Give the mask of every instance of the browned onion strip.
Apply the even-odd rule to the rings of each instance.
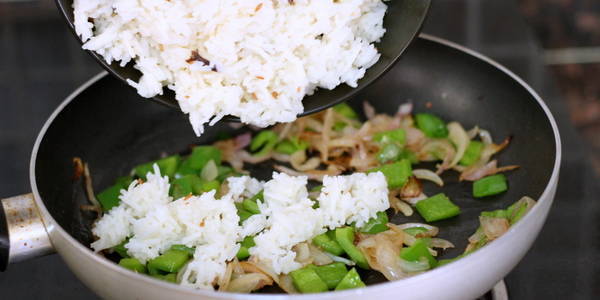
[[[374,118],[376,114],[374,107],[367,102],[368,101],[363,101],[363,110],[365,114],[366,118],[370,120]]]
[[[447,240],[438,238],[432,238],[431,241],[430,246],[434,248],[439,248],[444,249],[453,248],[455,247],[454,244]]]
[[[229,284],[231,280],[234,268],[234,261],[227,263],[227,265],[225,273],[221,276],[220,276],[217,284],[219,285],[218,291],[226,291]],[[235,259],[233,260],[237,262],[237,258],[233,258]]]
[[[503,235],[508,230],[510,226],[509,221],[505,218],[496,218],[492,217],[480,216],[479,219],[483,231],[489,242]]]
[[[403,231],[388,230],[374,235],[370,235],[360,241],[357,245],[358,249],[363,253],[368,263],[371,268],[380,272],[390,281],[404,278],[408,276],[401,268],[399,253],[406,235]]]
[[[283,289],[286,293],[291,294],[295,294],[299,293],[293,284],[293,281],[290,275],[282,274],[279,278],[279,284],[278,282],[279,287]]]
[[[503,172],[513,170],[520,167],[516,165],[506,166],[498,168],[497,165],[497,160],[493,160],[488,163],[484,165],[476,164],[466,169],[460,174],[459,181],[467,180],[468,181],[475,181],[489,175],[498,174],[496,173]]]
[[[434,172],[430,170],[426,169],[415,169],[411,172],[415,177],[419,179],[428,180],[435,183],[440,186],[444,186],[444,183],[440,176]]]
[[[333,125],[333,111],[332,109],[328,109],[325,113],[323,124],[323,128],[321,132],[321,143],[319,151],[321,152],[321,160],[323,161],[327,161],[328,159],[328,153],[329,149],[328,145],[329,145],[331,129]]]
[[[299,171],[307,171],[316,169],[319,165],[320,165],[321,161],[318,157],[313,157],[307,160],[306,154],[305,151],[297,151],[290,156],[290,163],[294,169],[298,170]]]
[[[98,213],[98,217],[99,219],[102,215],[102,209],[101,205],[97,199],[96,198],[95,193],[93,189],[92,179],[90,173],[89,168],[87,163],[83,163],[83,176],[85,189],[87,198],[95,209],[93,210]]]
[[[438,227],[427,224],[421,223],[406,223],[404,224],[396,225],[397,228],[401,230],[408,229],[408,228],[421,227],[427,229],[427,232],[425,232],[417,234],[418,239],[419,238],[426,237],[433,237],[437,235],[439,231]]]
[[[410,176],[406,184],[401,188],[400,194],[400,198],[403,199],[408,199],[416,197],[422,194],[423,191],[421,182],[413,176]]]
[[[256,290],[263,288],[265,286],[273,284],[273,280],[266,275],[262,273],[250,273],[248,274],[243,274],[238,276],[234,279],[230,281],[227,287],[226,291],[230,292],[239,293],[249,293]]]

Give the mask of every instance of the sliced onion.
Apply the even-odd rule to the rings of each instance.
[[[394,209],[396,213],[400,212],[405,216],[411,216],[414,212],[410,205],[394,196],[390,196],[389,199],[390,206]]]
[[[412,173],[415,177],[419,179],[428,180],[433,182],[440,186],[444,186],[444,183],[440,176],[434,172],[430,170],[426,169],[416,169],[412,171]]]
[[[282,162],[290,162],[291,158],[290,155],[274,152],[273,151],[272,156],[271,154],[272,159]]]
[[[510,166],[506,166],[499,168],[497,166],[497,160],[493,160],[483,166],[478,164],[472,166],[468,168],[460,174],[459,181],[465,180],[470,181],[475,181],[489,175],[492,175],[501,172],[512,170],[519,168],[519,166],[514,165]]]
[[[234,279],[230,281],[227,287],[226,291],[230,292],[239,293],[249,293],[256,290],[263,288],[265,286],[273,284],[273,280],[266,275],[262,273],[251,273],[241,275]]]
[[[420,150],[421,146],[426,140],[425,136],[422,131],[419,130],[413,127],[406,127],[404,129],[406,133],[406,137],[407,145],[411,150],[416,151]]]
[[[254,257],[251,257],[250,260],[249,260],[244,263],[250,264],[258,270],[266,275],[272,279],[278,284],[279,284],[279,277],[271,268],[264,264]]]
[[[400,105],[396,114],[396,115],[401,116],[406,116],[411,114],[413,110],[414,105],[410,102],[406,103],[404,103]]]
[[[421,194],[415,197],[411,198],[401,199],[411,204],[412,205],[416,205],[416,203],[420,201],[428,198],[428,196],[426,194],[422,193]]]
[[[447,240],[438,238],[432,238],[430,244],[431,247],[436,248],[446,249],[455,247],[454,244]]]
[[[321,153],[321,161],[327,161],[328,157],[329,145],[331,129],[333,125],[333,109],[328,109],[325,113],[323,121],[323,128],[321,132],[321,145],[319,145],[319,150]]]
[[[407,276],[401,268],[400,263],[399,252],[405,236],[404,232],[400,232],[389,230],[384,232],[369,236],[358,243],[357,248],[362,252],[371,268],[380,272],[389,280],[397,280]]]
[[[332,261],[344,263],[346,265],[350,266],[354,266],[355,264],[355,262],[351,260],[347,259],[343,257],[337,256],[327,252],[324,252]]]
[[[249,153],[246,151],[241,150],[236,152],[235,155],[237,155],[245,162],[247,162],[253,164],[257,164],[268,160],[271,158],[271,154],[267,154],[260,156],[254,156]]]
[[[225,273],[224,272],[223,276],[220,276],[218,280],[219,291],[226,291],[232,277],[234,267],[234,263],[230,261],[227,265]],[[179,272],[178,275],[183,273]],[[233,259],[237,261],[237,258]]]
[[[400,195],[401,199],[407,199],[416,197],[422,194],[423,188],[422,190],[422,185],[419,180],[415,178],[417,177],[412,176],[410,176],[406,184],[401,188]]]
[[[480,216],[479,219],[483,232],[489,241],[493,240],[503,235],[508,230],[510,226],[509,221],[505,218],[496,218],[492,217]]]
[[[363,104],[363,108],[365,116],[370,120],[374,118],[376,114],[374,107],[371,105],[366,101],[364,101]]]
[[[409,261],[399,258],[398,257],[399,261],[400,267],[404,272],[408,273],[412,273],[425,271],[429,269],[430,268],[429,263],[426,259],[421,259],[418,261]]]
[[[493,142],[493,140],[489,131],[481,129],[479,129],[479,134],[480,138],[484,144],[492,144]]]
[[[290,162],[293,168],[299,171],[303,171],[314,170],[320,165],[321,161],[319,157],[313,157],[307,160],[306,159],[306,155],[305,151],[297,151],[291,155],[290,158]]]
[[[204,167],[201,172],[201,178],[207,181],[211,181],[217,178],[218,176],[218,169],[215,162],[211,159]]]
[[[334,260],[325,254],[327,253],[323,251],[311,243],[307,243],[310,251],[310,256],[313,264],[317,265],[317,266],[330,264]]]
[[[481,239],[485,237],[485,236],[484,232],[480,229],[478,229],[477,231],[468,238],[469,243],[476,243],[481,240]]]
[[[295,294],[299,293],[296,289],[293,283],[292,277],[286,274],[282,274],[279,278],[279,284],[278,282],[279,287],[289,294]]]
[[[94,192],[93,187],[92,178],[90,174],[89,168],[87,163],[83,163],[83,172],[84,184],[87,197],[91,204],[95,207],[94,211],[98,212],[98,217],[99,219],[102,215],[103,211],[101,205],[97,199]]]
[[[450,122],[447,126],[449,133],[448,137],[456,147],[456,152],[454,157],[448,168],[452,167],[457,164],[463,156],[466,150],[470,140],[466,132],[462,126],[457,122]]]
[[[248,132],[237,136],[234,138],[235,144],[235,145],[234,149],[237,150],[244,148],[250,144],[252,137],[250,132]]]
[[[468,138],[472,140],[473,139],[478,135],[479,131],[480,130],[478,126],[476,126],[471,129],[467,131]]]
[[[284,140],[288,135],[289,134],[294,123],[295,122],[291,122],[283,125],[283,127],[279,133],[278,138],[279,141]]]
[[[291,176],[306,176],[309,178],[307,179],[323,182],[323,177],[327,174],[313,174],[300,172],[296,171],[284,166],[278,165],[274,165],[273,168],[278,171],[284,173],[285,173]]]
[[[499,144],[489,143],[491,144],[486,144],[483,150],[482,151],[480,161],[487,162],[491,157],[493,155],[499,152],[508,146],[511,140],[511,137],[506,137],[503,142]]]
[[[308,246],[308,243],[304,242],[296,245],[291,249],[296,253],[295,261],[305,265],[312,263],[312,260],[310,250]]]

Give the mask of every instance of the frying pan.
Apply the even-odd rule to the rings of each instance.
[[[314,94],[303,99],[304,111],[300,116],[311,114],[327,108],[348,99],[373,82],[393,66],[420,31],[425,20],[432,0],[396,0],[387,2],[388,9],[384,21],[384,26],[388,32],[376,46],[381,55],[377,63],[367,70],[364,77],[358,81],[358,88],[352,88],[344,84],[339,86],[332,90],[320,89]],[[126,80],[131,79],[137,82],[141,74],[135,67],[131,62],[124,67],[119,66],[119,62],[108,63],[99,55],[91,51],[87,51],[101,66],[125,84],[129,86]],[[55,0],[59,10],[67,22],[76,39],[81,43],[79,36],[75,33],[73,11],[72,6],[73,0]],[[165,88],[162,94],[149,99],[179,110],[174,92]],[[240,122],[238,117],[226,116],[224,120]]]
[[[561,155],[560,140],[555,121],[544,102],[519,78],[495,62],[461,46],[423,34],[394,68],[378,81],[351,100],[350,104],[359,109],[363,100],[367,100],[380,112],[394,113],[399,104],[412,100],[416,111],[430,111],[447,120],[458,120],[467,128],[477,125],[490,130],[496,141],[512,134],[512,144],[498,156],[500,164],[519,164],[521,169],[508,174],[510,188],[506,193],[481,200],[470,197],[470,183],[456,181],[457,174],[449,172],[443,176],[447,186],[441,188],[425,184],[426,194],[443,191],[462,208],[461,216],[433,224],[440,227],[440,236],[455,243],[456,249],[445,252],[441,258],[454,257],[464,250],[468,238],[478,227],[477,217],[481,211],[504,208],[526,195],[538,200],[537,205],[502,237],[463,259],[428,272],[399,281],[379,283],[383,279],[375,272],[362,273],[364,280],[371,285],[367,288],[305,296],[289,296],[294,298],[329,299],[400,297],[408,299],[473,299],[488,290],[514,267],[530,247],[542,227],[555,195]],[[275,296],[267,294],[232,294],[188,289],[133,273],[92,252],[88,246],[92,239],[90,228],[94,216],[82,212],[79,205],[88,204],[80,183],[73,181],[72,157],[78,156],[89,163],[96,191],[109,186],[116,176],[126,174],[134,165],[157,158],[162,153],[177,153],[186,149],[189,144],[207,143],[215,139],[218,132],[235,130],[222,121],[210,129],[200,138],[195,137],[185,117],[176,111],[159,105],[141,104],[136,93],[114,78],[103,73],[90,80],[65,100],[50,117],[39,134],[31,156],[30,173],[32,194],[2,200],[8,227],[0,226],[0,257],[4,263],[30,258],[56,250],[77,276],[101,297],[126,299],[205,298],[213,299],[234,298],[245,299]],[[410,218],[395,216],[391,221],[398,223],[422,220],[416,215]],[[271,170],[265,168],[251,170],[256,177],[269,177]]]

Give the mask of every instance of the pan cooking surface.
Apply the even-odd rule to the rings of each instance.
[[[439,237],[452,241],[457,248],[443,252],[441,258],[454,257],[463,252],[468,238],[479,226],[478,217],[481,211],[504,208],[526,195],[537,199],[543,191],[551,175],[556,151],[552,128],[542,109],[530,93],[511,77],[485,62],[456,49],[422,38],[415,41],[398,64],[383,77],[348,102],[360,112],[362,101],[369,101],[377,111],[393,114],[400,104],[411,100],[415,105],[415,112],[428,111],[437,114],[447,121],[458,121],[467,129],[477,125],[490,131],[496,143],[508,136],[514,137],[509,147],[495,156],[501,165],[516,164],[522,166],[518,170],[507,173],[509,192],[477,200],[471,196],[471,182],[458,182],[458,173],[451,171],[445,172],[442,177],[446,185],[440,188],[429,182],[424,182],[424,192],[429,195],[444,191],[461,209],[462,213],[457,217],[433,223],[440,228]],[[195,137],[186,117],[178,111],[145,102],[134,91],[111,76],[105,76],[80,93],[54,120],[42,140],[36,161],[35,173],[37,186],[47,208],[61,226],[84,245],[88,247],[92,239],[90,230],[95,214],[81,212],[80,205],[88,202],[79,182],[73,182],[72,158],[77,156],[89,163],[96,192],[110,185],[116,177],[127,174],[135,165],[158,158],[163,153],[185,153],[191,144],[211,143],[219,132],[235,132],[226,122],[211,127],[201,138]],[[250,168],[252,175],[264,179],[270,178],[273,169],[266,164]],[[392,223],[424,222],[416,213],[410,217],[397,215],[390,219]],[[376,272],[367,272],[360,275],[368,283],[384,281],[383,276]],[[422,164],[431,169],[433,165]]]

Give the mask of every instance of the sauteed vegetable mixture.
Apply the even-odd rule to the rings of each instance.
[[[444,186],[440,173],[454,170],[461,181],[472,181],[472,198],[487,197],[505,192],[510,187],[504,173],[519,166],[499,166],[493,156],[509,145],[509,137],[498,144],[494,143],[489,132],[476,127],[466,131],[459,122],[448,122],[430,113],[412,113],[412,104],[401,105],[395,115],[377,114],[368,103],[364,103],[365,121],[348,105],[340,104],[323,112],[265,130],[223,138],[211,145],[195,146],[188,156],[173,155],[135,167],[130,176],[117,178],[114,185],[95,195],[88,184],[90,201],[101,206],[100,215],[92,230],[98,239],[90,246],[96,251],[119,256],[119,266],[163,280],[198,288],[247,293],[275,284],[288,293],[312,293],[363,287],[360,269],[378,270],[387,280],[397,280],[439,267],[469,254],[502,235],[534,206],[535,200],[524,197],[505,209],[482,212],[479,218],[480,226],[469,239],[469,244],[462,255],[452,259],[436,259],[441,252],[454,246],[451,242],[437,237],[438,231],[435,222],[460,215],[460,209],[446,194],[424,195],[422,180]],[[250,177],[244,166],[260,164],[275,161],[273,178],[265,182]],[[394,214],[413,215],[415,209],[424,223],[392,224],[387,217]],[[419,168],[422,162],[437,162],[434,170]]]

